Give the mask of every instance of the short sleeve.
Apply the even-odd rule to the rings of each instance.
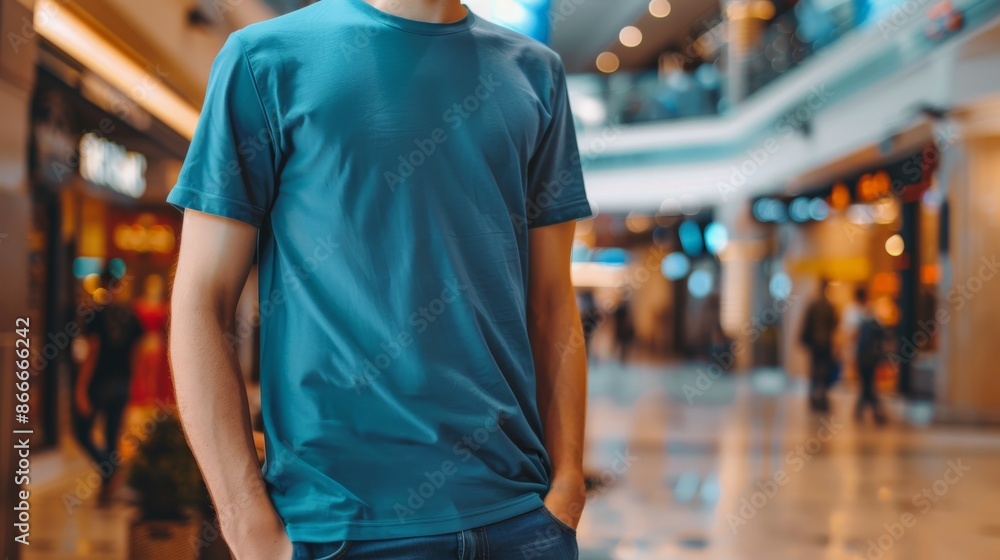
[[[569,101],[565,73],[560,61],[552,83],[551,119],[529,163],[528,176],[527,224],[529,228],[545,226],[592,216],[591,208],[586,195],[574,124]]]
[[[273,136],[246,51],[239,37],[235,33],[229,37],[213,63],[204,104],[192,141],[175,185],[166,200],[182,211],[186,208],[242,221],[258,227],[263,223],[275,191],[275,150]]]

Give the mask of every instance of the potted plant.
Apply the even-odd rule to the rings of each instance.
[[[208,498],[197,464],[188,446],[179,420],[175,414],[169,414],[140,444],[128,475],[128,484],[135,493],[140,516],[131,526],[129,558],[136,560],[197,560],[201,551],[201,517],[206,509]]]

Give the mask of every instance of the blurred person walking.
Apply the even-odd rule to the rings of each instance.
[[[858,345],[858,332],[865,313],[866,299],[866,290],[860,287],[855,290],[853,299],[845,305],[841,313],[841,319],[837,331],[837,341],[836,345],[838,360],[843,370],[843,378],[848,379],[854,379],[858,377],[856,350]]]
[[[635,340],[635,330],[631,310],[631,300],[623,299],[615,310],[614,314],[615,318],[614,333],[619,362],[623,364],[627,361]]]
[[[135,348],[143,333],[142,327],[129,304],[116,301],[96,310],[86,329],[87,352],[74,384],[74,411],[73,420],[75,437],[90,457],[103,479],[99,502],[106,503],[112,491],[111,481],[121,460],[116,456],[123,415],[129,400],[130,383],[135,364]],[[103,422],[103,445],[99,445],[94,436],[97,421]],[[105,274],[106,284],[111,278],[110,274]]]
[[[866,408],[870,408],[876,423],[882,424],[886,423],[886,417],[877,394],[876,384],[878,367],[886,360],[886,331],[875,315],[864,290],[858,290],[858,300],[862,305],[854,352],[859,379],[860,392],[855,411],[855,418],[860,421],[863,417]]]
[[[237,560],[337,558],[523,558],[527,553],[554,560],[578,558],[575,530],[586,498],[582,462],[586,391],[586,353],[569,268],[575,220],[590,216],[562,63],[556,53],[524,36],[478,18],[458,1],[329,0],[233,33],[214,62],[201,118],[169,203],[186,210],[171,304],[170,357],[182,422],[219,514],[222,532]],[[233,314],[257,252],[260,312],[260,387],[266,458],[261,470],[254,449],[244,382],[233,343],[243,331]]]
[[[810,353],[810,370],[809,401],[811,410],[818,412],[825,412],[829,410],[828,388],[834,365],[834,339],[838,323],[837,311],[827,296],[828,281],[824,278],[820,282],[820,296],[811,302],[807,308],[800,339]]]
[[[593,336],[600,324],[602,319],[600,310],[597,305],[593,292],[587,289],[578,295],[577,300],[581,321],[586,349],[587,356],[590,357],[591,353]]]

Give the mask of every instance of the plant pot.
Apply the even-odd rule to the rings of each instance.
[[[130,528],[129,543],[129,559],[134,560],[197,560],[199,549],[197,542],[199,535],[199,524],[195,521],[187,520],[183,521],[171,520],[141,520],[133,523]]]

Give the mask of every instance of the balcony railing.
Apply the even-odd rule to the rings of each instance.
[[[778,12],[755,30],[756,40],[748,47],[741,67],[749,97],[793,72],[816,55],[849,38],[852,31],[880,33],[887,38],[904,28],[913,34],[910,50],[926,53],[950,36],[975,26],[1000,13],[1000,0],[801,0]],[[732,105],[727,96],[727,74],[722,55],[717,60],[698,63],[687,58],[682,66],[659,71],[637,72],[616,72],[612,74],[578,74],[570,77],[570,91],[578,126],[584,129],[605,126],[612,123],[625,124],[708,116],[727,112]],[[909,25],[918,21],[924,24],[913,30]]]

